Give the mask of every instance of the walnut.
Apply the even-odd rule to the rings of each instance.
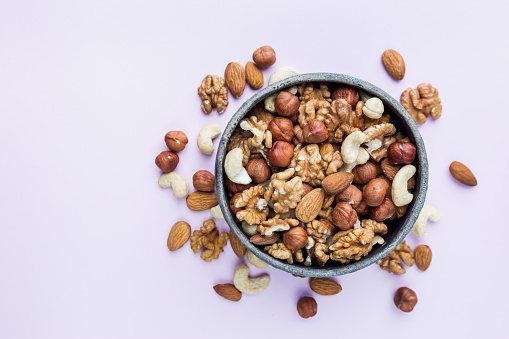
[[[322,243],[315,243],[308,251],[309,257],[312,263],[314,263],[321,267],[323,267],[329,259],[329,255],[327,254],[328,250],[327,245],[326,245]]]
[[[303,254],[302,249],[297,249],[299,250],[292,250],[293,258],[296,262],[304,262],[304,258]]]
[[[200,96],[202,101],[201,108],[203,112],[207,114],[211,113],[212,109],[216,108],[219,114],[223,113],[226,109],[228,105],[228,92],[224,79],[216,75],[207,75],[203,80],[201,85],[198,89],[198,93]]]
[[[267,130],[268,124],[264,121],[259,119],[255,116],[251,116],[250,118],[242,120],[239,125],[244,131],[249,131],[254,135],[248,139],[248,144],[252,152],[264,152],[267,150],[263,147],[272,148],[272,136],[271,132]]]
[[[332,102],[331,107],[331,111],[338,116],[339,122],[337,129],[334,134],[333,142],[337,143],[342,141],[344,137],[356,131],[362,130],[360,129],[364,127],[364,114],[357,110],[353,111],[351,106],[343,99],[337,99]]]
[[[365,219],[361,221],[361,226],[364,228],[372,228],[374,232],[381,235],[385,235],[387,233],[388,229],[386,225],[382,222],[376,222],[375,220],[369,219]]]
[[[239,221],[245,220],[248,224],[252,225],[259,224],[263,221],[265,221],[269,213],[269,209],[267,206],[267,201],[263,197],[266,189],[258,185],[245,190],[241,193],[240,197],[236,200],[235,205],[236,208],[243,208],[235,214]]]
[[[330,100],[331,94],[326,84],[320,84],[320,86],[317,90],[311,83],[306,83],[298,86],[298,91],[300,95],[300,99],[301,103],[299,109],[298,121],[302,129],[311,120],[315,119],[321,116],[320,120],[323,120],[326,115],[330,112]]]
[[[374,151],[381,148],[383,145],[384,137],[392,136],[396,131],[396,129],[394,125],[390,123],[381,123],[383,124],[378,124],[367,128],[364,132],[366,138],[364,143],[368,146],[367,150],[370,154]]]
[[[372,119],[367,117],[365,117],[364,126],[364,130],[372,126],[382,124],[391,122],[390,121],[390,115],[388,114],[383,114],[380,118],[376,119]]]
[[[382,142],[382,146],[379,148],[375,150],[371,151],[371,153],[369,153],[371,158],[378,162],[384,158],[387,157],[387,151],[390,145],[397,141],[398,140],[394,137],[384,137]]]
[[[220,253],[224,252],[223,247],[226,245],[230,235],[226,232],[222,232],[221,235],[218,235],[219,231],[215,227],[215,222],[211,219],[210,219],[203,222],[203,226],[199,230],[195,230],[192,235],[190,244],[192,249],[194,253],[199,252],[204,246],[205,250],[201,253],[200,257],[204,260],[208,262],[218,258]]]
[[[417,125],[421,125],[425,123],[427,118],[430,114],[434,120],[440,118],[442,110],[441,100],[438,95],[439,95],[438,91],[429,84],[422,83],[417,86],[417,89],[406,89],[401,95],[400,99],[402,106],[406,109]]]
[[[248,140],[250,139],[251,135],[248,131],[244,131],[238,127],[232,135],[228,144],[228,152],[235,148],[241,148],[243,152],[243,158],[242,165],[243,167],[247,166],[251,156],[251,153]]]
[[[289,230],[291,226],[292,227],[299,225],[299,221],[296,219],[280,219],[280,215],[276,214],[273,218],[267,220],[260,223],[257,230],[259,233],[265,236],[269,236],[273,234],[273,232]]]
[[[325,177],[325,170],[327,169],[328,163],[322,159],[320,154],[318,144],[310,144],[301,149],[302,145],[297,145],[294,150],[294,156],[288,168],[294,168],[296,175],[301,177],[303,182],[307,182],[313,186],[319,186]]]
[[[340,153],[338,150],[334,150],[334,146],[329,143],[323,143],[320,147],[320,154],[323,160],[328,163],[326,173],[324,174],[329,175],[337,172],[339,168],[343,165],[343,161]]]
[[[292,251],[285,246],[283,242],[279,241],[275,243],[274,244],[265,246],[264,249],[266,251],[271,255],[276,258],[286,260],[291,260],[292,258]]]
[[[264,195],[265,200],[271,201],[275,212],[278,213],[286,213],[291,209],[295,208],[300,201],[304,191],[301,178],[297,176],[289,180],[295,172],[294,168],[289,168],[284,171],[272,175],[270,183]]]
[[[307,234],[313,238],[317,242],[321,243],[325,243],[328,236],[330,236],[335,227],[333,224],[326,221],[318,220],[316,219],[306,224],[306,230]]]
[[[377,262],[383,270],[396,275],[400,275],[406,273],[406,271],[401,265],[401,260],[409,267],[413,266],[414,262],[414,255],[410,247],[407,245],[404,239],[391,253],[383,258]]]
[[[274,115],[270,112],[265,109],[263,103],[260,103],[253,108],[251,112],[251,115],[257,117],[258,121],[262,121],[268,125],[274,118]]]
[[[372,241],[374,234],[373,228],[362,228],[355,228],[351,230],[345,235],[339,236],[336,242],[335,242],[329,247],[332,252],[330,255],[330,259],[346,264],[353,260],[360,260],[362,256],[367,255],[372,248]]]

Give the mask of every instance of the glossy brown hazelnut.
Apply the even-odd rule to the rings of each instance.
[[[215,176],[210,172],[206,170],[200,170],[195,173],[192,178],[194,188],[198,191],[209,192],[213,192],[215,187]]]
[[[352,169],[352,174],[354,175],[354,179],[353,179],[356,184],[361,185],[367,184],[369,182],[373,179],[376,178],[377,172],[376,166],[373,163],[369,162],[364,163],[366,164],[358,165]]]
[[[323,142],[328,139],[328,131],[324,123],[317,119],[313,119],[306,124],[303,129],[303,133],[304,141],[308,143],[315,143],[315,144]]]
[[[380,205],[383,201],[386,195],[386,192],[389,186],[387,182],[383,179],[379,178],[375,178],[370,181],[364,186],[363,191],[363,199],[367,204],[368,206],[373,207]]]
[[[179,152],[183,150],[186,146],[188,142],[188,139],[185,133],[181,131],[169,131],[165,136],[165,142],[168,148],[173,151],[175,152]]]
[[[294,150],[292,145],[290,143],[283,141],[276,141],[272,146],[271,150],[267,154],[268,159],[271,164],[277,167],[287,167],[290,163],[293,157]]]
[[[396,211],[396,207],[393,202],[391,198],[389,196],[385,196],[384,200],[383,201],[380,205],[375,207],[371,207],[369,211],[371,218],[378,222],[381,222],[389,218],[393,215],[394,215]]]
[[[361,200],[358,206],[354,207],[355,211],[356,211],[358,216],[363,216],[368,214],[369,212],[369,207],[366,203],[365,201]]]
[[[411,143],[407,142],[397,142],[390,145],[387,151],[387,156],[390,162],[394,164],[401,165],[406,165],[411,163],[414,161],[416,154],[416,150],[415,146]]]
[[[276,112],[280,115],[293,119],[297,116],[299,107],[300,107],[300,102],[297,96],[289,92],[283,91],[277,95],[275,105]]]
[[[317,304],[315,299],[311,297],[303,296],[298,302],[297,306],[297,310],[298,312],[301,317],[306,319],[315,316],[317,312]]]
[[[306,231],[301,227],[297,226],[291,228],[285,232],[284,231],[283,238],[283,242],[288,249],[293,250],[298,250],[302,248],[308,244],[308,235]]]
[[[179,159],[178,155],[176,153],[169,151],[163,151],[156,157],[155,162],[156,166],[160,168],[163,172],[168,173],[173,171],[176,167],[178,165]]]
[[[336,205],[332,213],[332,220],[333,224],[343,230],[346,230],[352,228],[357,220],[357,212],[353,209],[351,205],[346,202],[340,202],[336,204]]]
[[[313,190],[313,188],[310,184],[306,183],[302,183],[304,192],[303,191],[302,197],[303,197],[307,194]]]
[[[349,185],[347,188],[340,193],[336,194],[335,199],[335,203],[342,202],[346,202],[350,204],[354,209],[358,207],[362,200],[363,195],[361,191],[354,185]]]
[[[411,312],[414,308],[418,300],[416,294],[412,289],[405,287],[400,287],[396,292],[394,298],[394,302],[397,308],[404,312]]]
[[[287,118],[283,117],[276,117],[268,124],[268,129],[271,133],[273,142],[276,141],[282,141],[291,142],[294,135],[293,124],[291,120]]]
[[[232,182],[229,178],[225,176],[224,179],[225,184],[228,191],[235,194],[236,193],[242,192],[247,189],[251,187],[252,186],[251,182],[250,184],[239,184]]]
[[[266,68],[272,65],[276,62],[276,54],[273,48],[269,46],[263,46],[255,50],[252,57],[257,66],[261,68]]]
[[[230,208],[233,214],[236,215],[237,212],[243,209],[235,206],[236,203],[240,198],[242,194],[241,192],[238,193],[236,193],[230,200]]]
[[[352,87],[348,86],[342,86],[335,89],[332,95],[332,100],[342,99],[346,100],[346,101],[350,106],[355,107],[357,103],[359,100],[359,95],[356,89]]]
[[[265,160],[262,158],[252,158],[248,163],[246,167],[247,172],[251,178],[255,183],[260,183],[264,182],[270,178],[271,171]]]

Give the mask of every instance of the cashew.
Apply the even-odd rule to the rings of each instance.
[[[358,228],[362,228],[361,225],[361,223],[359,219],[357,217],[357,219],[353,227],[354,229]]]
[[[382,245],[385,241],[380,235],[375,235],[372,240],[372,245],[378,244]]]
[[[365,134],[361,131],[355,131],[346,137],[343,141],[341,148],[341,153],[344,163],[349,164],[355,162],[359,154],[360,145],[364,142],[366,138]]]
[[[251,225],[246,222],[247,221],[242,221],[242,223],[241,225],[243,230],[248,236],[252,236],[256,234],[257,232],[258,225]]]
[[[377,119],[381,117],[384,111],[384,106],[382,100],[376,97],[372,97],[366,101],[363,107],[363,113],[368,117],[372,119]]]
[[[270,85],[274,83],[290,77],[293,76],[301,74],[301,73],[294,68],[292,67],[283,67],[279,69],[278,69],[271,74],[268,81],[268,85]]]
[[[197,141],[198,147],[204,154],[211,155],[214,151],[214,146],[212,140],[219,136],[221,132],[221,127],[217,124],[209,124],[201,129],[199,133]]]
[[[247,251],[247,258],[250,263],[254,266],[261,269],[265,268],[269,266],[269,264],[268,264],[257,257],[250,251]]]
[[[224,219],[224,217],[222,213],[221,209],[219,205],[215,205],[217,206],[211,208],[210,212],[212,217],[216,219]]]
[[[373,96],[361,90],[358,90],[358,93],[361,101],[365,102],[364,103],[368,100],[373,97]]]
[[[359,150],[359,154],[354,162],[350,164],[344,163],[340,169],[339,168],[338,172],[350,172],[350,174],[355,166],[364,164],[369,160],[370,156],[368,152],[364,148],[360,148]]]
[[[235,270],[233,278],[233,283],[236,288],[243,293],[252,294],[256,294],[265,290],[268,286],[270,282],[270,276],[266,275],[256,278],[250,279],[248,275],[249,275],[249,267],[244,264],[239,264]]]
[[[413,194],[409,193],[407,188],[408,184],[408,180],[415,174],[416,170],[415,166],[411,165],[406,165],[399,170],[395,176],[392,183],[391,196],[395,206],[400,207],[409,204],[413,198]]]
[[[174,196],[178,198],[182,198],[187,196],[189,189],[188,183],[186,179],[181,175],[175,172],[171,172],[163,174],[159,179],[158,183],[160,187],[165,188],[172,187]]]
[[[249,184],[252,180],[246,170],[242,165],[243,156],[243,152],[241,148],[235,148],[228,152],[225,158],[225,162],[224,166],[225,168],[225,172],[227,176],[232,182],[240,184]]]
[[[441,213],[435,208],[426,204],[422,209],[412,229],[412,231],[416,236],[420,237],[426,235],[426,229],[427,221],[430,220],[434,222],[441,220]]]

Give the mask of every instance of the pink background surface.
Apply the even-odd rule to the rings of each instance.
[[[507,114],[508,5],[500,1],[443,2],[369,1],[342,2],[266,1],[246,2],[144,1],[0,1],[0,158],[0,338],[194,338],[213,335],[230,338],[289,337],[346,337],[375,335],[380,338],[409,337],[501,337],[505,334],[508,309],[506,246],[509,234],[505,214],[507,207]],[[241,262],[227,246],[220,259],[206,264],[186,246],[170,254],[165,243],[174,222],[186,219],[197,230],[210,212],[189,212],[183,199],[174,198],[170,189],[159,189],[155,156],[166,148],[162,137],[169,130],[183,130],[191,139],[176,170],[190,180],[195,170],[213,170],[214,156],[202,156],[195,143],[198,132],[205,124],[217,123],[224,127],[233,114],[254,92],[248,87],[239,99],[231,98],[226,113],[203,115],[196,90],[205,74],[222,74],[229,61],[247,62],[257,47],[270,44],[277,51],[278,63],[264,71],[266,78],[279,67],[292,66],[303,72],[341,72],[372,82],[397,98],[404,89],[427,81],[439,89],[444,108],[442,118],[420,127],[428,152],[430,175],[427,203],[442,211],[442,221],[429,224],[426,238],[406,237],[412,247],[426,243],[433,251],[433,263],[425,273],[412,266],[403,277],[388,274],[375,265],[354,274],[335,278],[344,288],[338,296],[321,297],[309,290],[308,281],[272,268],[251,270],[255,276],[266,272],[272,277],[269,289],[257,295],[244,295],[239,303],[228,302],[214,293],[212,285],[231,281],[234,267]],[[379,60],[383,50],[392,48],[401,52],[408,68],[404,81],[396,82],[388,76]],[[477,176],[480,185],[470,189],[454,182],[447,169],[453,159],[467,164]],[[413,312],[406,315],[395,308],[392,299],[396,288],[407,285],[416,291],[419,301]],[[297,299],[305,294],[317,298],[318,315],[303,321],[296,312]],[[227,223],[218,220],[218,229],[228,231]]]

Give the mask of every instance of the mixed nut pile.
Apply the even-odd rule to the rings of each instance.
[[[416,147],[391,122],[381,100],[349,86],[334,87],[325,83],[308,83],[286,89],[266,98],[243,119],[231,137],[225,162],[226,186],[229,192],[231,210],[252,242],[276,258],[292,263],[323,266],[330,260],[346,264],[367,255],[376,244],[383,244],[391,220],[402,217],[413,198]],[[193,176],[194,192],[190,193],[186,179],[175,171],[179,161],[178,153],[185,149],[188,139],[183,131],[169,131],[164,138],[169,150],[161,152],[156,158],[156,165],[164,172],[158,180],[162,188],[171,187],[176,198],[186,198],[187,207],[193,211],[210,210],[212,218],[203,222],[203,226],[192,233],[191,226],[185,221],[175,222],[168,236],[167,246],[170,251],[178,250],[190,239],[191,249],[207,262],[217,259],[229,241],[232,249],[239,258],[247,257],[248,263],[259,268],[267,268],[267,264],[248,251],[232,232],[219,232],[214,220],[223,218],[214,189],[216,177],[207,170],[197,171]],[[228,108],[228,92],[238,99],[244,91],[246,83],[253,89],[262,88],[265,82],[261,69],[271,66],[276,62],[276,54],[270,46],[262,46],[253,53],[253,62],[248,61],[245,66],[235,62],[228,64],[224,76],[206,75],[198,89],[202,111],[208,115],[215,108],[220,115]],[[437,90],[428,84],[419,84],[416,89],[406,89],[401,96],[401,103],[418,126],[425,123],[428,115],[437,120],[441,115],[442,107]],[[427,245],[418,245],[414,252],[404,240],[387,256],[378,262],[381,269],[394,274],[405,274],[405,266],[416,266],[423,271],[428,269],[433,254]],[[214,291],[226,299],[239,302],[243,294],[256,294],[267,288],[270,282],[269,275],[249,278],[249,266],[240,263],[235,270],[232,283],[214,285]],[[395,80],[402,80],[405,73],[405,63],[400,53],[388,49],[382,56],[384,67]],[[200,131],[197,141],[198,147],[204,154],[211,155],[214,151],[213,140],[222,133],[219,124],[209,124]],[[320,295],[331,296],[343,291],[341,285],[331,278],[309,278],[310,289]],[[427,220],[438,221],[442,215],[435,207],[425,205],[412,230],[416,236],[425,236]],[[394,303],[402,311],[410,313],[418,301],[415,292],[405,286],[395,292]],[[477,181],[471,171],[458,161],[450,165],[451,175],[464,185],[477,186]],[[305,319],[318,313],[315,298],[304,296],[297,303],[298,314]],[[290,66],[275,71],[268,80],[269,84],[300,73]]]

